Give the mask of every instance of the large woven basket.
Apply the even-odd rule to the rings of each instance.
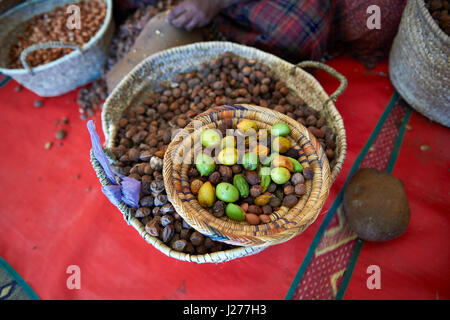
[[[50,42],[35,44],[24,50],[21,57],[22,63],[25,63],[26,54],[38,49],[67,47],[75,50],[58,59],[43,65],[31,68],[24,64],[24,69],[8,69],[9,53],[12,42],[16,40],[16,36],[24,31],[24,23],[36,15],[45,12],[51,11],[54,7],[75,2],[74,0],[29,0],[17,6],[0,16],[0,45],[0,72],[11,77],[30,90],[41,96],[56,96],[61,95],[96,79],[101,76],[103,67],[114,31],[112,0],[101,0],[106,3],[107,11],[103,24],[95,36],[81,48],[69,43],[59,42]]]
[[[102,113],[102,123],[107,149],[115,146],[119,120],[126,109],[140,103],[142,92],[159,87],[162,83],[170,85],[174,75],[180,72],[187,72],[196,68],[201,64],[219,56],[225,52],[231,52],[245,58],[258,60],[269,66],[278,78],[286,83],[287,87],[296,95],[300,97],[311,107],[319,111],[327,120],[329,125],[336,134],[336,158],[330,163],[331,169],[331,179],[334,180],[341,170],[346,154],[346,138],[343,120],[333,103],[345,88],[346,82],[344,78],[327,66],[314,62],[304,62],[299,68],[275,56],[253,48],[229,42],[217,42],[213,41],[182,46],[163,51],[147,58],[133,69],[116,87],[105,102]],[[166,255],[180,260],[200,263],[209,262],[222,262],[257,253],[264,249],[264,246],[254,247],[239,247],[234,249],[202,255],[191,255],[175,251],[158,239],[147,234],[142,223],[134,217],[135,211],[122,202],[117,206],[128,223],[133,226],[144,239]],[[338,77],[342,84],[336,92],[329,97],[314,77],[300,68],[304,66],[323,68],[329,73]],[[110,183],[100,165],[91,152],[91,161],[103,186]]]
[[[450,49],[450,37],[445,34],[435,22],[427,9],[423,0],[409,0],[404,10],[398,32],[395,38],[390,52],[389,69],[390,78],[394,86],[401,96],[415,109],[430,119],[446,126],[450,127]]]
[[[276,111],[252,105],[232,105],[212,108],[198,116],[179,133],[171,142],[165,155],[163,172],[167,195],[176,210],[184,219],[190,225],[198,231],[215,240],[234,245],[247,246],[265,246],[277,244],[288,240],[304,231],[309,225],[315,221],[328,195],[332,181],[328,161],[324,151],[314,136],[303,126],[296,121]],[[195,152],[193,143],[200,140],[200,136],[203,130],[220,127],[225,124],[227,128],[236,128],[241,119],[246,119],[254,121],[260,129],[270,130],[272,125],[281,121],[288,124],[291,129],[290,139],[296,144],[302,154],[300,161],[304,167],[312,167],[314,174],[314,179],[306,182],[307,192],[294,207],[290,209],[284,206],[270,215],[271,220],[268,224],[253,226],[244,221],[234,221],[227,217],[217,218],[200,205],[190,189],[188,171],[194,162]],[[201,127],[194,124],[195,121],[201,122]]]

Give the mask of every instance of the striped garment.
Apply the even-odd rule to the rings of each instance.
[[[219,16],[214,19],[213,25],[214,29],[228,40],[260,48],[290,61],[297,62],[303,59],[320,59],[326,52],[332,17],[332,12],[329,0],[263,0],[257,1],[249,0],[239,2],[223,11]]]
[[[387,56],[398,27],[406,0],[309,0],[243,0],[225,10],[214,22],[215,29],[227,39],[233,41],[256,47],[275,54],[292,62],[298,62],[305,59],[319,60],[327,56],[334,56],[344,52],[352,55],[368,67],[372,67]],[[367,20],[370,15],[367,11],[368,7],[374,5],[379,6],[381,15],[381,30],[371,30],[367,28]]]

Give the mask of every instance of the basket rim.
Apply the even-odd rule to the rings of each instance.
[[[105,2],[107,6],[106,9],[106,15],[102,25],[95,35],[86,43],[80,48],[84,51],[87,51],[96,43],[100,40],[107,29],[112,22],[112,17],[113,5],[112,0],[96,0]],[[73,51],[55,60],[50,62],[43,65],[37,66],[32,68],[33,72],[37,72],[44,71],[57,65],[63,63],[77,55],[81,55],[78,49]],[[43,2],[46,0],[33,0],[29,1],[26,1],[8,10],[0,16],[0,20],[10,15],[12,15],[22,10],[31,4],[33,5],[37,5],[41,2]],[[0,67],[0,71],[10,76],[21,75],[29,74],[28,70],[24,68],[17,69],[4,68]],[[79,0],[73,0],[66,3],[72,3],[79,2]],[[55,4],[53,8],[60,6],[65,4]]]
[[[196,230],[208,236],[212,236],[219,233],[226,238],[218,241],[244,246],[265,244],[272,245],[286,241],[302,232],[316,220],[325,202],[332,184],[330,179],[331,171],[324,152],[313,135],[308,135],[308,131],[304,126],[287,116],[270,109],[248,104],[233,104],[235,105],[220,106],[210,109],[197,117],[208,119],[213,114],[228,113],[237,106],[241,106],[245,108],[244,112],[260,113],[272,118],[266,123],[284,121],[299,131],[300,135],[308,141],[314,149],[314,153],[317,157],[318,166],[313,159],[311,163],[308,158],[309,164],[315,167],[315,177],[311,184],[311,189],[303,206],[298,213],[298,205],[302,205],[300,199],[294,207],[282,209],[271,214],[278,218],[267,224],[265,230],[259,226],[244,224],[230,220],[225,220],[215,217],[206,210],[200,207],[196,208],[190,205],[192,201],[197,207],[198,201],[189,189],[188,194],[193,195],[193,200],[181,199],[179,194],[187,195],[185,191],[178,190],[175,186],[173,175],[174,169],[172,162],[172,155],[177,152],[182,145],[179,139],[185,133],[179,132],[169,145],[164,157],[163,177],[168,198],[179,214]],[[306,218],[311,211],[314,215],[311,222]],[[194,134],[200,134],[194,130],[188,134],[190,140]],[[186,126],[190,132],[192,122]],[[216,120],[201,128],[209,127]],[[197,222],[192,221],[194,216],[198,217]],[[248,119],[247,116],[240,119]],[[314,181],[320,177],[320,181]],[[300,223],[306,219],[305,223]],[[284,211],[284,215],[280,215]]]
[[[450,45],[450,36],[449,36],[437,25],[428,9],[426,8],[425,3],[423,0],[414,0],[416,6],[419,10],[420,13],[424,18],[426,22],[431,29],[431,30],[434,34],[436,36],[442,40],[446,45]]]

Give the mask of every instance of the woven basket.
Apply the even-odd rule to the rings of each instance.
[[[32,45],[22,52],[21,59],[23,65],[27,54],[37,49],[70,47],[75,50],[58,59],[43,65],[31,68],[25,64],[23,69],[8,69],[9,53],[12,42],[16,40],[16,36],[24,31],[24,23],[29,20],[35,15],[53,10],[54,7],[75,2],[74,0],[29,0],[8,11],[0,17],[0,57],[0,72],[11,77],[25,87],[41,96],[46,97],[61,95],[96,79],[101,76],[102,70],[114,31],[114,21],[112,15],[112,0],[103,0],[107,6],[107,12],[103,24],[95,36],[81,48],[69,43],[59,42],[49,42]]]
[[[195,127],[194,121],[187,125],[171,142],[165,154],[163,172],[167,195],[176,210],[188,224],[198,231],[215,240],[234,245],[247,246],[267,246],[284,242],[301,233],[316,219],[328,195],[332,181],[328,161],[324,151],[314,136],[303,126],[296,121],[276,111],[252,105],[234,105],[212,108],[198,116],[194,119],[202,123],[201,127]],[[287,123],[291,129],[290,137],[297,146],[301,146],[302,153],[301,162],[304,167],[311,167],[314,172],[314,179],[306,182],[307,192],[294,207],[290,209],[284,206],[270,215],[271,221],[267,224],[255,226],[249,224],[245,221],[235,221],[227,217],[217,218],[208,211],[200,206],[195,195],[190,191],[188,171],[194,161],[194,153],[191,147],[195,141],[200,141],[200,136],[203,130],[214,128],[220,128],[221,124],[227,124],[227,128],[236,128],[241,119],[247,119],[256,122],[259,128],[269,130],[273,124],[281,121]]]
[[[423,0],[409,0],[404,10],[398,32],[394,40],[390,54],[389,65],[390,78],[394,86],[401,96],[415,109],[430,119],[450,128],[450,59],[450,37],[445,34],[435,22],[427,9]]]
[[[167,256],[178,260],[190,262],[203,263],[214,263],[223,262],[258,253],[266,248],[263,247],[238,247],[238,248],[200,255],[194,255],[176,251],[171,248],[159,239],[150,235],[145,231],[145,227],[140,220],[134,217],[135,210],[126,205],[126,204],[122,202],[116,207],[120,210],[128,224],[134,227],[141,237],[150,244]],[[110,181],[106,176],[100,164],[94,156],[93,151],[91,151],[91,163],[96,172],[102,186],[112,185]]]
[[[118,128],[118,123],[123,113],[127,108],[139,104],[142,100],[141,96],[144,91],[156,88],[163,84],[169,84],[175,74],[195,69],[201,64],[219,56],[228,51],[248,59],[255,59],[261,61],[272,69],[277,77],[287,85],[294,93],[302,98],[309,106],[318,110],[327,120],[329,125],[336,134],[336,157],[330,164],[332,170],[331,177],[333,181],[341,170],[346,154],[346,137],[342,118],[333,103],[345,88],[346,84],[345,78],[329,67],[315,62],[304,62],[297,67],[275,56],[253,48],[229,42],[204,42],[170,49],[153,55],[147,58],[133,69],[116,87],[104,103],[102,114],[102,126],[106,141],[106,147],[111,148],[115,146],[115,140]],[[241,247],[229,250],[203,255],[190,255],[174,251],[158,239],[150,236],[145,232],[144,227],[140,221],[134,217],[135,210],[122,203],[118,207],[124,216],[126,221],[133,226],[144,239],[166,255],[180,260],[200,263],[207,262],[222,262],[260,252],[265,248],[264,246],[256,247]],[[341,87],[329,97],[318,82],[308,73],[302,70],[301,67],[315,67],[324,69],[341,81]],[[91,161],[103,186],[110,183],[91,151]]]

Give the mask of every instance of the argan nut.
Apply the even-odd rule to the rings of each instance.
[[[290,208],[294,207],[297,204],[298,200],[296,196],[294,195],[289,195],[285,197],[284,198],[282,204],[287,207]]]
[[[140,218],[148,216],[152,213],[151,212],[150,208],[146,207],[141,207],[136,210],[135,218]]]
[[[246,212],[248,211],[249,205],[248,203],[242,203],[240,206],[243,211]]]
[[[300,173],[296,173],[292,175],[291,180],[292,184],[295,185],[299,184],[300,183],[304,183],[305,180],[303,175]]]
[[[301,196],[305,194],[306,192],[306,185],[302,183],[298,183],[300,184],[295,185],[294,189],[295,193],[297,196]]]
[[[246,215],[245,213],[245,218],[248,223],[252,225],[257,225],[261,222],[259,217],[258,216],[258,215],[251,213],[247,213]]]
[[[247,212],[252,213],[259,215],[262,214],[262,211],[260,207],[256,205],[249,205],[248,210]]]
[[[303,171],[303,175],[306,180],[310,180],[313,179],[314,173],[312,168],[310,167],[305,167]]]
[[[203,184],[203,180],[202,182],[200,179],[196,179],[192,181],[190,186],[191,192],[195,195],[197,195],[200,189]]]
[[[263,214],[259,215],[259,218],[262,223],[267,223],[271,222],[270,216],[266,214]]]
[[[44,104],[42,100],[37,100],[34,102],[34,106],[37,108],[39,108],[43,106]]]
[[[285,195],[289,195],[294,193],[294,187],[291,185],[287,185],[289,186],[285,186],[283,190],[283,191]]]
[[[266,206],[265,204],[262,208],[263,214],[266,215],[270,215],[273,211],[272,207],[268,204]]]
[[[60,140],[64,139],[67,135],[67,132],[63,129],[60,130],[55,133],[55,137]]]
[[[195,246],[197,246],[202,245],[205,239],[205,236],[197,231],[195,231],[191,234],[190,239],[191,243]]]

